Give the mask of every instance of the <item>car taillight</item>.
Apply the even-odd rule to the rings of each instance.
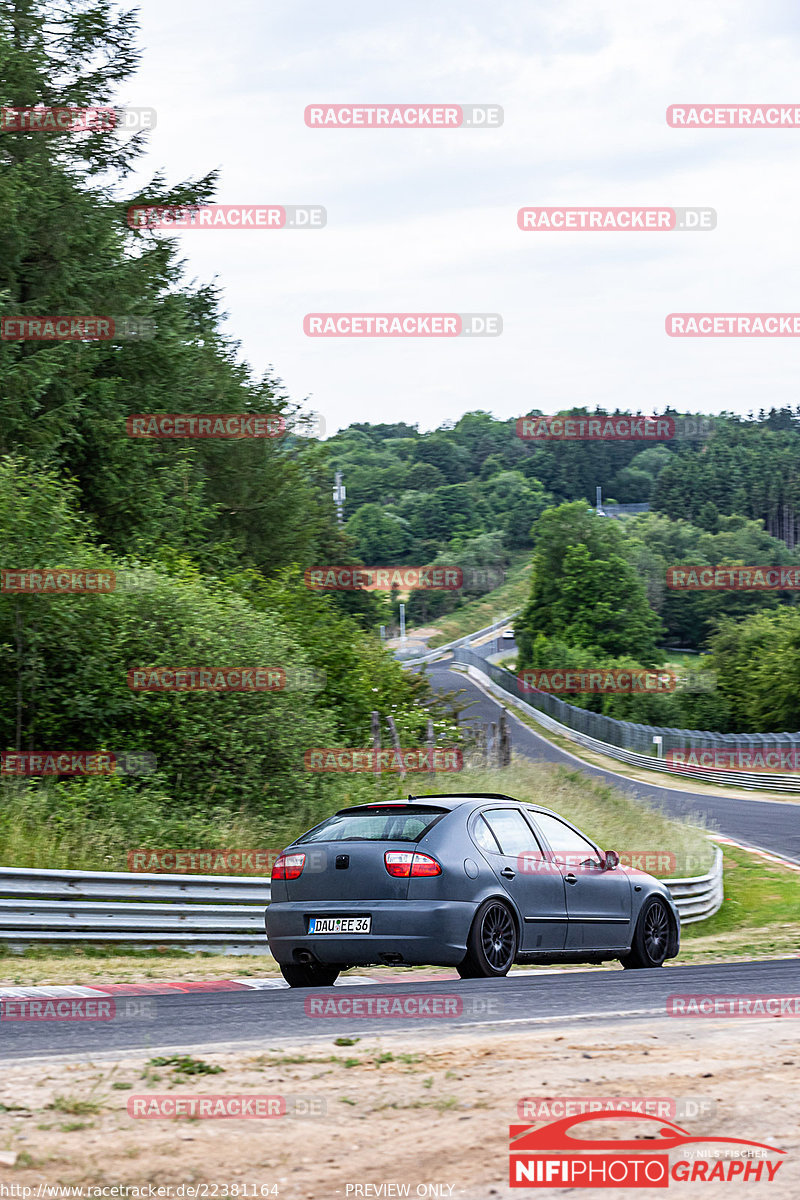
[[[390,876],[399,878],[406,877],[428,877],[440,875],[442,871],[440,864],[433,857],[417,852],[385,852],[384,857],[385,867]]]
[[[280,855],[274,862],[271,877],[272,881],[286,879],[290,880],[298,878],[302,873],[306,857],[305,853],[291,853]]]

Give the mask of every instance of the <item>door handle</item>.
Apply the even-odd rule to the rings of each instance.
[[[504,867],[500,872],[501,876],[509,880],[515,878],[516,872],[509,867]]]
[[[574,874],[570,872],[564,877],[567,883],[573,884],[577,884],[577,878]]]

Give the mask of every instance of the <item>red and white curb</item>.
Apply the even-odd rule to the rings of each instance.
[[[288,983],[281,978],[169,982],[155,981],[137,984],[130,983],[85,985],[25,986],[0,986],[0,999],[43,999],[98,998],[110,996],[148,996],[184,993],[211,993],[250,990],[288,989]],[[378,983],[374,978],[358,977],[338,980],[335,986],[353,986]]]
[[[52,999],[97,998],[123,996],[150,996],[176,994],[195,994],[257,990],[289,989],[289,984],[281,978],[273,978],[196,981],[150,981],[142,983],[113,983],[92,985],[14,986],[0,986],[0,999]],[[355,987],[365,985],[377,985],[390,986],[399,982],[412,983],[454,982],[457,978],[452,972],[428,971],[411,973],[401,972],[388,974],[379,979],[371,976],[354,976],[339,978],[333,986],[339,987]],[[514,977],[561,973],[561,968],[514,970]]]

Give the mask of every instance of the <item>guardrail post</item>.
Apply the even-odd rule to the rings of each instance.
[[[429,749],[433,750],[435,747],[435,734],[433,720],[428,718],[426,726],[426,744]],[[430,774],[432,778],[435,778],[436,773],[432,764]],[[432,757],[432,762],[433,764],[433,755]]]
[[[392,716],[387,716],[386,720],[392,739],[394,747],[398,754],[399,766],[399,775],[401,780],[405,780],[406,772],[402,761],[402,757],[400,740],[395,721]]]
[[[499,720],[498,759],[498,766],[502,768],[510,765],[511,759],[511,738],[507,710],[503,707]]]

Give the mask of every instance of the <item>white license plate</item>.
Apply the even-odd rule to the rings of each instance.
[[[309,934],[368,934],[371,930],[371,916],[361,917],[311,917],[309,923]]]

